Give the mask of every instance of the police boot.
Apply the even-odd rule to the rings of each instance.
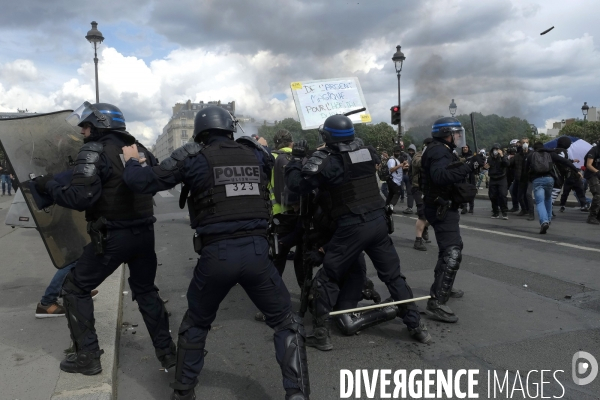
[[[452,288],[450,293],[449,297],[454,298],[460,298],[464,296],[464,291],[460,290],[461,289],[456,289]]]
[[[425,344],[429,343],[432,339],[431,335],[429,334],[426,326],[423,321],[419,321],[419,327],[412,329],[409,328],[409,333],[412,338],[424,344]]]
[[[195,400],[196,398],[194,389],[191,389],[187,390],[174,390],[174,391],[171,396],[171,400]]]
[[[321,351],[328,351],[333,349],[333,345],[331,341],[329,330],[327,327],[318,327],[314,329],[312,335],[307,335],[306,340],[306,346],[316,348]]]
[[[444,304],[442,304],[436,299],[430,298],[428,301],[425,313],[432,318],[440,321],[450,323],[454,323],[458,321],[458,318],[450,308]]]
[[[427,251],[427,247],[423,244],[423,239],[418,237],[415,240],[413,247],[415,249],[421,251]]]
[[[177,349],[175,343],[171,341],[170,347],[165,349],[155,349],[155,353],[163,368],[167,370],[175,367],[177,359]]]
[[[599,225],[600,225],[600,221],[598,220],[596,216],[592,215],[588,216],[586,223],[587,222],[588,224]]]
[[[100,373],[102,369],[100,357],[104,352],[104,350],[97,350],[99,351],[92,352],[80,351],[76,353],[68,354],[64,360],[60,364],[60,370],[70,373],[80,373],[84,375],[94,375]]]

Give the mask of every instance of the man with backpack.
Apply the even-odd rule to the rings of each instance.
[[[386,199],[389,193],[387,181],[389,177],[389,170],[387,166],[387,162],[389,158],[387,151],[383,151],[381,155],[381,163],[377,167],[378,176],[381,182],[382,182],[381,187],[381,192]]]
[[[554,180],[553,176],[555,163],[565,166],[575,173],[579,173],[579,170],[567,159],[561,157],[553,151],[555,149],[546,149],[541,141],[534,144],[534,151],[526,158],[526,170],[529,174],[529,179],[532,183],[534,197],[539,218],[540,226],[540,234],[545,234],[550,225],[552,214],[552,190],[554,186]]]

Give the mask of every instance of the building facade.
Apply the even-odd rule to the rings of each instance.
[[[235,115],[235,101],[227,103],[221,103],[221,101],[214,101],[194,103],[189,100],[185,103],[177,103],[172,108],[173,113],[171,118],[158,137],[154,147],[155,150],[154,155],[161,161],[169,157],[172,152],[190,140],[193,134],[193,127],[196,114],[201,110],[209,106],[218,106],[223,108]]]

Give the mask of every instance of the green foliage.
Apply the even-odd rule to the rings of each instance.
[[[302,139],[307,140],[310,149],[316,149],[322,142],[317,129],[307,130],[302,130],[300,122],[291,118],[287,118],[272,125],[273,126],[263,125],[258,128],[258,135],[265,138],[271,147],[273,144],[273,136],[281,129],[286,129],[292,134],[295,143]],[[366,145],[370,145],[377,149],[379,152],[385,150],[391,151],[394,146],[394,139],[396,135],[394,128],[384,122],[376,124],[356,124],[355,127],[356,136],[362,139]]]
[[[499,143],[502,147],[507,146],[512,139],[519,139],[531,135],[530,125],[528,121],[515,117],[508,118],[499,116],[495,114],[489,115],[484,115],[480,113],[475,113],[474,118],[478,149],[484,148],[488,149],[495,143]],[[418,147],[426,137],[430,137],[431,131],[431,127],[434,121],[443,116],[439,116],[429,118],[420,125],[410,128],[405,136],[410,138]],[[465,129],[467,138],[467,143],[474,149],[473,135],[471,125],[470,115],[463,115],[455,116],[461,123]]]
[[[600,122],[579,121],[575,121],[561,129],[560,134],[561,135],[577,137],[586,141],[590,143],[593,143],[600,140]]]

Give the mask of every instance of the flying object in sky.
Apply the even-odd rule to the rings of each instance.
[[[552,27],[546,30],[539,34],[542,35],[543,35],[549,32],[554,29],[554,26],[552,26]]]

